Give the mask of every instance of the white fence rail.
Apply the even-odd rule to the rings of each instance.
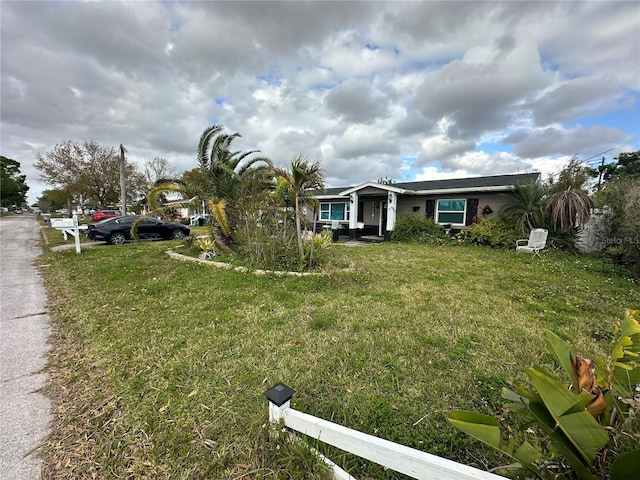
[[[290,407],[290,397],[296,392],[284,385],[278,385],[264,393],[270,401],[269,410],[270,422],[276,423],[282,420],[287,428],[366,459],[416,479],[433,480],[505,480],[503,477],[418,450],[398,444],[330,422],[295,410]],[[334,469],[334,479],[349,479],[353,478],[330,461],[326,461]]]

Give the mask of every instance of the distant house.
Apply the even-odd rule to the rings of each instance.
[[[176,213],[175,218],[186,219],[191,217],[195,210],[197,213],[197,208],[195,208],[197,197],[192,197],[194,198],[188,199],[179,198],[168,200],[162,204],[162,206],[174,209]]]
[[[318,210],[309,213],[313,218],[314,230],[340,228],[352,238],[364,235],[375,235],[388,239],[398,219],[408,213],[420,213],[442,225],[447,229],[462,229],[469,226],[484,213],[491,216],[490,210],[495,215],[507,202],[503,194],[509,191],[514,184],[540,180],[540,173],[526,173],[505,175],[385,184],[369,182],[353,187],[330,188],[323,192],[313,192],[319,202]]]

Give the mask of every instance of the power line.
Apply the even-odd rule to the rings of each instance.
[[[587,159],[582,161],[582,163],[586,163],[596,158],[597,157],[599,157],[602,155],[612,150],[617,147],[612,147],[607,150],[592,156]],[[598,162],[601,160],[598,158]]]

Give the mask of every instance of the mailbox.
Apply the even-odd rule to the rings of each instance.
[[[51,219],[51,227],[59,229],[73,228],[77,226],[78,226],[77,219],[78,218],[73,218]]]

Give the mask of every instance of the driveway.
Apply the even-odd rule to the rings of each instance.
[[[46,294],[42,280],[33,264],[35,258],[42,252],[38,244],[41,237],[39,226],[34,215],[24,214],[0,218],[0,448],[0,480],[34,480],[40,478],[40,460],[32,451],[48,432],[49,424],[52,419],[50,399],[38,391],[46,385],[48,378],[42,371],[49,348],[47,341],[50,334],[49,318],[46,311]]]

